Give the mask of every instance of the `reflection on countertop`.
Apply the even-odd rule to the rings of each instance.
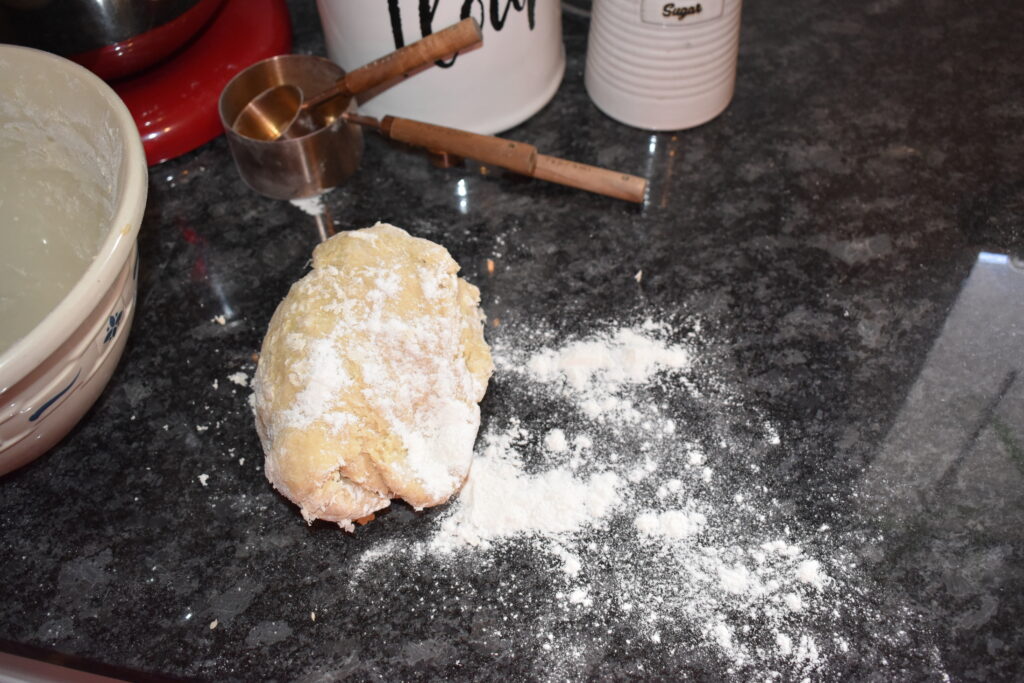
[[[912,578],[907,589],[920,604],[936,606],[963,647],[980,631],[987,632],[983,652],[974,651],[974,656],[996,656],[1020,646],[1014,635],[1007,639],[997,624],[1007,618],[1007,602],[1013,605],[1020,588],[1020,555],[1024,540],[1024,441],[1021,427],[1024,405],[1024,262],[1013,256],[981,251],[875,458],[866,469],[858,488],[866,513],[883,528],[886,571]]]
[[[1024,411],[1024,382],[1019,381],[1024,364],[1024,263],[1007,255],[981,252],[962,288],[876,456],[863,475],[862,490],[867,499],[884,503],[884,512],[899,520],[930,517],[962,497],[986,512],[975,522],[1024,539],[1024,519],[1006,513],[1024,503],[1024,445],[1012,431]]]

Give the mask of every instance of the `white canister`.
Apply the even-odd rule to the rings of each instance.
[[[353,0],[317,0],[329,58],[348,71],[472,15],[482,28],[483,46],[426,69],[358,104],[360,113],[378,117],[386,115],[400,116],[485,134],[498,133],[519,124],[541,109],[553,96],[561,82],[565,67],[560,0],[377,0],[357,2]]]
[[[742,0],[711,0],[670,2],[666,0],[593,0],[591,21],[586,58],[585,86],[593,102],[609,116],[629,125],[652,130],[676,130],[694,127],[713,119],[727,107],[733,96],[736,73]]]

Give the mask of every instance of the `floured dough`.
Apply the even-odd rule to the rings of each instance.
[[[480,417],[479,406],[493,368],[489,348],[484,340],[478,289],[455,275],[460,268],[443,247],[381,222],[371,228],[341,233],[320,244],[313,252],[313,270],[293,285],[270,321],[254,380],[256,426],[266,455],[265,470],[270,483],[300,507],[305,520],[326,519],[351,530],[351,521],[385,507],[398,496],[418,509],[443,503],[462,487],[469,470]]]

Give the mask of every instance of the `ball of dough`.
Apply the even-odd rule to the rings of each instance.
[[[299,507],[306,520],[325,519],[352,530],[351,522],[389,505],[391,498],[401,498],[419,509],[443,503],[459,490],[468,474],[480,418],[478,402],[482,399],[494,366],[484,336],[478,289],[456,275],[460,267],[443,247],[380,222],[371,228],[337,234],[314,249],[312,271],[294,284],[274,314],[265,337],[253,383],[257,430],[266,455],[265,473],[272,484]]]

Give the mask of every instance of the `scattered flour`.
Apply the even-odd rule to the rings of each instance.
[[[690,353],[682,347],[666,345],[635,330],[622,327],[607,338],[577,341],[559,349],[545,349],[533,355],[528,361],[529,372],[537,381],[546,382],[564,380],[576,391],[590,390],[605,394],[606,401],[615,398],[607,393],[607,389],[623,384],[636,384],[648,381],[654,371],[663,368],[686,368],[690,363]]]
[[[291,204],[308,215],[315,217],[322,214],[324,210],[324,197],[326,193],[304,198],[299,198],[290,200]]]
[[[552,554],[562,562],[561,568],[567,577],[576,577],[579,573],[582,566],[578,556],[572,553],[562,546],[557,543],[553,543],[550,550]]]
[[[590,607],[593,603],[593,602],[587,590],[580,588],[572,590],[568,597],[568,602],[573,605],[580,605],[584,607]]]
[[[545,447],[550,451],[554,453],[560,453],[565,452],[568,448],[568,442],[564,430],[555,428],[548,432],[545,437],[544,442]]]
[[[778,633],[776,636],[775,643],[779,653],[784,656],[788,656],[792,654],[793,648],[792,639],[783,633]]]
[[[227,379],[232,382],[242,387],[248,387],[249,377],[244,371],[238,371],[228,376]]]
[[[634,525],[641,534],[648,536],[659,536],[665,538],[678,539],[697,534],[707,521],[705,515],[699,512],[690,512],[679,510],[670,510],[659,513],[651,512],[640,513],[634,520]]]
[[[822,573],[820,562],[813,559],[809,559],[801,562],[796,569],[796,575],[799,581],[809,585],[818,590],[822,590],[828,578]]]
[[[497,384],[514,392],[502,398],[508,410],[493,417],[481,434],[469,479],[457,499],[430,518],[432,533],[426,542],[385,541],[362,552],[351,581],[359,582],[367,566],[376,562],[452,564],[471,576],[509,565],[517,570],[502,574],[493,605],[505,615],[490,631],[474,629],[474,637],[521,638],[518,644],[536,658],[545,679],[598,677],[587,663],[637,639],[651,652],[687,652],[735,679],[798,680],[826,677],[828,664],[851,649],[840,624],[852,622],[895,642],[902,631],[866,607],[850,559],[827,525],[811,530],[797,524],[758,476],[752,452],[782,445],[778,430],[728,396],[712,375],[694,369],[698,360],[692,343],[673,341],[670,326],[648,322],[555,345],[494,344]],[[722,426],[694,431],[686,416],[705,405]],[[745,438],[736,437],[726,417],[754,426]],[[519,575],[525,561],[536,562],[542,575]],[[747,478],[735,478],[738,463]]]
[[[492,436],[482,456],[478,456],[454,509],[442,522],[439,532],[433,539],[432,548],[439,551],[451,551],[463,545],[488,546],[495,540],[519,535],[539,535],[551,537],[577,532],[606,518],[621,502],[619,490],[622,485],[620,477],[613,472],[605,471],[582,480],[567,468],[556,468],[534,475],[525,473],[521,458],[511,442],[511,435]]]
[[[717,570],[722,589],[729,593],[741,595],[747,593],[751,587],[750,572],[742,565],[732,566],[720,565]]]

